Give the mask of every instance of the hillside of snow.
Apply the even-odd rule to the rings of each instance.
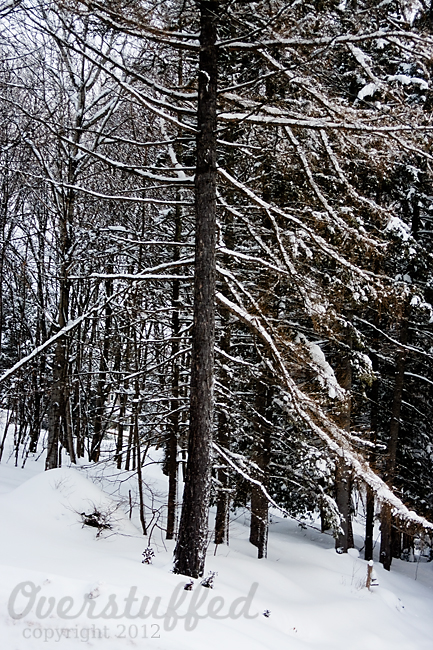
[[[165,496],[165,478],[151,453],[144,471],[147,499],[147,520],[153,557],[152,564],[142,563],[142,554],[149,542],[137,526],[136,479],[130,473],[118,472],[109,464],[43,471],[44,457],[29,457],[21,470],[22,458],[16,468],[14,456],[6,452],[0,464],[0,518],[2,529],[0,540],[0,639],[7,650],[102,648],[108,650],[123,648],[150,648],[161,650],[235,649],[348,650],[431,650],[433,641],[433,562],[408,563],[394,560],[390,574],[375,564],[378,585],[369,592],[365,587],[367,564],[354,549],[347,555],[336,555],[332,538],[311,527],[301,528],[296,521],[272,516],[267,560],[256,560],[256,550],[248,541],[248,513],[239,511],[232,516],[229,547],[209,545],[206,572],[216,572],[213,589],[204,588],[197,579],[190,591],[183,588],[190,580],[171,573],[173,542],[165,541],[161,521]],[[83,522],[94,513],[101,513],[106,527],[99,529]],[[362,547],[362,527],[355,528],[357,547]]]

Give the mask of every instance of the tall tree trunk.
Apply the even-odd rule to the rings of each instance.
[[[229,476],[227,467],[221,466],[217,471],[218,490],[217,495],[215,527],[215,534],[214,541],[216,545],[228,542],[228,519],[230,495],[229,488]],[[218,416],[217,441],[221,447],[228,449],[230,445],[230,438],[229,423],[225,407],[223,406]],[[222,312],[221,317],[221,323],[222,335],[219,341],[220,348],[225,352],[229,353],[231,336],[229,317],[228,312]],[[227,371],[223,369],[221,375],[221,380],[224,385],[229,385],[229,377]]]
[[[402,348],[397,353],[395,380],[393,401],[391,414],[390,433],[388,448],[385,474],[384,478],[391,490],[396,470],[398,441],[399,436],[401,408],[402,404],[404,385],[404,375],[407,353],[406,349]],[[390,506],[383,506],[381,513],[381,534],[380,561],[386,570],[390,570],[392,559],[392,511]],[[406,315],[402,320],[400,328],[400,343],[406,345],[408,337],[408,319]]]
[[[339,534],[336,538],[335,543],[335,547],[338,552],[346,553],[349,548],[353,548],[354,544],[351,517],[352,474],[350,469],[343,459],[338,458],[335,479],[335,493],[337,506],[342,517],[341,528],[344,534]],[[341,366],[339,370],[339,383],[347,392],[347,396],[345,402],[342,406],[339,420],[340,426],[345,430],[350,431],[351,421],[351,400],[350,393],[352,386],[352,369],[349,353],[342,360]],[[349,337],[349,345],[351,348],[351,337]]]
[[[37,267],[37,316],[35,336],[35,346],[37,347],[47,340],[47,336],[45,318],[45,304],[46,300],[45,295],[46,287],[44,283],[45,263],[45,249],[46,241],[45,237],[47,224],[46,212],[44,209],[38,223],[40,229],[38,236]],[[45,376],[46,354],[41,354],[39,360],[35,361],[34,368],[32,373],[33,411],[29,447],[29,453],[36,453],[41,430],[43,414],[42,410],[43,400],[43,387]]]
[[[117,431],[116,452],[115,457],[117,469],[122,469],[123,447],[123,438],[125,418],[126,408],[126,403],[127,397],[125,393],[121,392],[119,396],[119,413]]]
[[[60,466],[60,453],[59,446],[61,439],[61,428],[64,421],[67,359],[67,340],[65,336],[58,339],[55,350],[53,369],[53,380],[51,394],[51,401],[49,413],[49,427],[47,448],[47,455],[45,467],[46,471]],[[69,281],[67,278],[67,263],[63,262],[60,283],[60,295],[58,315],[58,326],[60,331],[66,324],[68,319],[69,307]],[[65,231],[62,236],[62,240],[67,237],[65,223]],[[63,246],[66,251],[69,245],[65,242]]]
[[[105,428],[103,423],[108,393],[107,381],[108,363],[108,358],[112,341],[112,308],[109,302],[105,309],[105,316],[104,335],[100,361],[98,382],[97,383],[97,392],[94,423],[94,427],[90,457],[90,460],[96,462],[99,460],[102,442]],[[105,281],[105,288],[107,300],[113,295],[113,280],[109,279]],[[113,273],[113,266],[111,262],[107,267],[107,273]]]
[[[138,484],[139,506],[139,514],[143,535],[147,535],[147,528],[145,518],[145,510],[142,473],[142,462],[139,429],[140,392],[139,380],[135,379],[135,393],[133,409],[133,420],[134,440],[136,456],[136,463]]]
[[[76,447],[77,457],[80,458],[84,457],[84,441],[85,439],[83,427],[82,411],[81,382],[75,377],[73,395],[71,396],[73,400],[73,408],[72,410],[73,424],[76,434]],[[77,349],[75,365],[78,373],[82,369],[83,347],[81,340],[81,333],[82,329],[81,324],[77,328]]]
[[[371,487],[367,484],[366,493],[366,520],[365,531],[364,554],[365,561],[373,559],[374,537],[374,523],[375,501],[374,493]]]
[[[349,548],[353,548],[354,545],[353,532],[351,520],[351,504],[352,476],[351,471],[347,465],[342,461],[337,464],[335,479],[336,483],[336,500],[340,514],[342,517],[341,527],[344,534],[339,534],[335,541],[335,545],[337,552],[346,553]]]
[[[53,380],[49,418],[48,448],[45,469],[51,469],[60,466],[60,442],[66,443],[67,434],[65,430],[62,438],[62,428],[66,421],[66,411],[69,401],[67,382],[68,366],[68,337],[61,337],[57,343],[54,359]],[[60,331],[65,326],[69,318],[71,282],[69,278],[69,270],[71,259],[73,225],[76,197],[76,192],[72,188],[67,190],[63,198],[63,204],[59,216],[59,239],[61,260],[59,293],[58,326]],[[78,150],[75,144],[71,151],[71,155],[68,161],[68,181],[71,185],[76,181],[77,157]],[[75,143],[80,141],[79,121],[75,123],[77,128],[74,134]]]
[[[217,471],[218,486],[216,508],[215,531],[214,541],[216,545],[229,542],[229,509],[231,492],[230,487],[230,476],[228,467],[220,466]],[[218,417],[217,440],[220,447],[230,450],[231,441],[230,430],[230,423],[228,415],[229,405],[224,405],[220,410]],[[221,322],[220,327],[221,333],[219,344],[220,349],[230,355],[231,347],[231,334],[230,313],[226,310],[220,308]],[[227,248],[232,249],[234,245],[233,215],[227,210],[224,216],[225,221],[224,228],[224,241]],[[230,386],[230,376],[224,363],[221,369],[221,383],[225,386]],[[232,261],[229,255],[223,254],[223,266],[229,270]],[[234,134],[228,133],[226,137],[231,140],[235,140]],[[234,160],[227,164],[232,165]]]
[[[203,576],[208,532],[208,509],[210,494],[213,405],[215,304],[215,237],[216,215],[216,134],[217,66],[217,19],[221,3],[214,1],[199,2],[200,14],[200,48],[198,86],[198,115],[197,160],[195,182],[195,210],[196,216],[194,294],[194,310],[190,401],[190,419],[187,472],[178,538],[174,558],[174,572],[197,578]]]
[[[180,333],[179,305],[180,291],[180,284],[179,280],[173,280],[172,303],[172,337],[171,354],[173,359],[172,364],[171,402],[170,406],[171,414],[170,418],[169,437],[167,448],[168,461],[167,466],[169,483],[168,490],[167,517],[167,522],[166,539],[174,539],[176,525],[176,516],[178,473],[178,465],[177,461],[179,432],[179,366],[180,362],[178,355],[180,348],[180,343],[179,339]],[[175,218],[175,234],[174,241],[177,243],[181,241],[182,222],[181,207],[177,204]],[[173,258],[175,262],[180,259],[180,247],[175,245]],[[176,198],[180,199],[179,192]]]
[[[255,452],[253,457],[254,461],[261,471],[256,475],[265,488],[269,488],[269,470],[271,446],[272,391],[269,374],[267,373],[257,382],[255,403],[256,417],[255,427],[257,439]],[[253,485],[251,496],[251,520],[249,541],[258,548],[258,559],[267,557],[268,523],[268,501],[261,489]]]
[[[122,378],[120,381],[120,391],[118,392],[119,406],[119,414],[117,431],[116,452],[115,456],[117,468],[121,470],[124,456],[124,437],[126,416],[127,394],[130,380]],[[124,376],[128,374],[129,370],[130,352],[130,327],[128,322],[125,327],[125,331],[124,338],[126,342],[125,346],[123,362],[123,370]],[[121,341],[119,344],[118,352],[120,357],[119,362],[119,370],[122,366],[122,358]]]
[[[374,533],[375,497],[371,487],[367,484],[366,491],[366,518],[365,533],[364,558],[368,561],[373,559]],[[372,383],[369,396],[371,405],[370,412],[370,442],[376,445],[377,439],[379,408],[379,380],[376,374]],[[377,334],[375,334],[372,341],[372,349],[370,356],[373,372],[377,373],[379,369],[379,361],[377,351],[379,343],[379,339]],[[376,462],[376,454],[374,450],[369,455],[370,466],[374,469]],[[375,326],[379,327],[379,316],[375,318]]]

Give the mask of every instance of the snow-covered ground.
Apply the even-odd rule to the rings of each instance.
[[[367,565],[354,549],[348,555],[336,555],[332,538],[312,528],[302,529],[297,522],[272,515],[267,560],[256,560],[256,549],[248,543],[248,514],[240,511],[232,517],[229,546],[209,546],[206,570],[216,572],[213,589],[206,589],[196,580],[191,591],[183,589],[188,580],[171,572],[173,543],[165,541],[160,520],[166,481],[151,455],[144,471],[149,505],[147,518],[154,556],[152,565],[142,564],[142,554],[149,541],[139,530],[136,506],[129,520],[129,491],[134,506],[137,479],[106,464],[43,471],[44,457],[29,457],[23,470],[6,451],[0,464],[0,519],[3,533],[0,537],[0,647],[9,650],[97,648],[111,650],[122,648],[150,648],[162,650],[228,649],[353,650],[430,650],[433,646],[433,562],[409,563],[394,560],[390,574],[374,565],[379,585],[370,592],[364,587]],[[98,529],[83,524],[83,513],[90,514],[96,510],[105,514],[108,527],[98,535]],[[356,536],[359,548],[362,544],[362,536]]]

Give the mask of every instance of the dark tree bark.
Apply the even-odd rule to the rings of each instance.
[[[127,396],[123,391],[119,397],[119,416],[117,430],[116,454],[115,456],[117,469],[122,469],[123,447],[123,438]]]
[[[74,463],[75,457],[71,447],[72,441],[67,442],[66,421],[66,411],[69,401],[67,381],[68,369],[68,337],[63,337],[58,340],[54,357],[53,376],[53,386],[51,396],[51,404],[49,414],[49,430],[45,470],[60,467],[60,442],[68,448]],[[75,190],[71,188],[65,192],[63,199],[63,205],[59,215],[59,240],[61,264],[60,265],[58,326],[61,330],[69,320],[71,282],[69,275],[69,268],[71,263],[74,217],[76,198]],[[68,161],[68,183],[72,185],[76,182],[78,145],[81,137],[81,128],[83,116],[84,86],[80,94],[80,106],[75,122],[74,144],[71,149]]]
[[[230,496],[229,485],[229,475],[227,467],[220,466],[217,471],[218,490],[217,494],[215,528],[215,534],[214,541],[216,545],[226,543],[228,543],[228,520]],[[229,422],[225,408],[222,408],[218,416],[217,441],[222,448],[227,449],[230,447],[230,439]],[[221,315],[221,323],[222,335],[219,341],[220,348],[225,352],[230,353],[231,337],[231,332],[228,313],[224,311]],[[229,385],[229,378],[226,370],[222,368],[221,375],[221,380],[223,384]]]
[[[145,517],[145,509],[143,488],[142,467],[142,460],[139,430],[139,398],[140,392],[138,379],[135,383],[135,393],[133,417],[134,444],[135,446],[137,475],[138,483],[139,505],[139,514],[143,535],[147,535],[147,527]]]
[[[397,452],[400,424],[400,418],[404,386],[404,374],[406,363],[406,349],[401,348],[397,355],[394,392],[391,415],[390,432],[386,465],[385,480],[391,489],[395,474],[397,459]],[[386,570],[390,570],[392,559],[392,512],[390,506],[383,506],[381,514],[381,534],[380,561]],[[406,316],[401,322],[400,337],[400,343],[406,346],[408,335],[408,320]]]
[[[216,45],[218,14],[221,2],[199,2],[200,14],[200,49],[199,68],[197,158],[195,182],[195,207],[196,217],[194,295],[194,310],[190,401],[190,419],[187,472],[184,490],[184,497],[178,537],[174,558],[174,572],[197,578],[203,574],[204,569],[208,529],[208,508],[209,504],[213,408],[215,303],[215,236],[216,214],[216,106],[217,92],[217,49]]]
[[[352,480],[351,471],[343,461],[337,464],[336,475],[336,501],[342,518],[341,527],[344,533],[336,538],[335,545],[337,551],[343,553],[347,553],[347,550],[354,547],[353,530],[351,520],[351,502]]]
[[[393,558],[401,559],[402,549],[403,551],[402,542],[402,533],[397,527],[396,522],[393,516],[391,526],[391,554]]]
[[[67,337],[61,337],[57,342],[55,350],[53,368],[53,377],[49,415],[49,429],[45,470],[60,467],[60,453],[59,446],[61,439],[61,431],[62,423],[65,419],[65,401],[67,358]],[[68,322],[70,282],[67,276],[67,264],[65,260],[62,264],[60,283],[60,292],[58,314],[58,325],[60,331]],[[70,241],[68,233],[68,225],[66,219],[61,225],[61,247],[64,254],[70,249]]]
[[[255,405],[257,414],[255,425],[257,440],[254,461],[261,471],[257,476],[265,488],[268,488],[271,451],[271,428],[270,424],[272,415],[272,388],[270,384],[271,379],[267,373],[263,379],[257,382],[256,399]],[[268,523],[268,501],[260,487],[253,486],[251,496],[251,520],[249,541],[258,548],[258,560],[267,557]]]
[[[374,540],[373,536],[374,530],[374,520],[375,500],[374,493],[371,487],[367,485],[366,508],[366,518],[364,552],[364,556],[365,560],[369,560],[373,559],[373,554]]]
[[[368,561],[373,559],[374,531],[375,497],[371,487],[367,484],[366,489],[366,514],[364,559]],[[370,413],[370,441],[376,445],[377,439],[379,407],[379,380],[377,374],[371,386],[369,398],[371,404]],[[378,334],[374,335],[372,343],[373,350],[370,355],[372,366],[372,370],[377,373],[379,369],[379,360],[376,351],[379,344]],[[374,469],[376,462],[376,455],[373,450],[369,455],[370,466]],[[375,317],[375,326],[379,327],[379,317]]]
[[[41,210],[39,216],[38,225],[40,229],[37,237],[38,241],[37,260],[37,295],[38,301],[35,340],[36,348],[47,340],[47,335],[45,318],[45,305],[46,301],[45,292],[46,288],[44,282],[44,267],[46,240],[45,238],[47,227],[47,217],[46,210]],[[46,370],[46,355],[41,354],[40,358],[35,363],[32,374],[33,413],[31,423],[29,449],[29,453],[36,453],[42,425],[42,420],[44,413],[43,406],[43,390],[44,378]]]
[[[410,553],[411,549],[413,553],[414,548],[414,538],[413,536],[406,533],[403,533],[403,541],[402,543],[403,547],[403,551],[407,552],[408,558],[409,558]]]
[[[349,548],[353,548],[354,544],[351,517],[352,474],[350,469],[343,459],[338,459],[335,478],[335,493],[337,506],[342,517],[341,527],[343,534],[338,535],[335,541],[335,547],[337,551],[346,553]],[[347,392],[347,397],[345,402],[342,406],[340,417],[340,426],[350,432],[351,420],[351,404],[350,393],[352,386],[352,369],[349,354],[342,358],[338,379],[340,384]],[[349,335],[349,345],[351,348],[351,338]]]

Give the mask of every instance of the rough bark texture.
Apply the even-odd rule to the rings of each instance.
[[[348,549],[354,547],[353,533],[351,519],[351,499],[352,479],[351,472],[347,465],[342,462],[337,465],[336,474],[336,501],[342,518],[341,527],[344,533],[336,538],[335,546],[337,551],[342,553],[346,553]]]
[[[216,108],[217,86],[217,50],[216,46],[218,2],[199,2],[201,20],[198,101],[197,161],[195,183],[196,230],[195,237],[194,316],[192,350],[190,405],[190,421],[187,470],[178,539],[175,551],[174,572],[197,578],[203,574],[204,570],[208,528],[208,509],[210,493],[210,481],[213,405],[213,372],[215,315],[214,311],[215,277],[216,169]]]
[[[258,548],[258,560],[267,557],[268,523],[268,502],[262,491],[255,487],[252,488],[251,503],[251,520],[249,541]]]

